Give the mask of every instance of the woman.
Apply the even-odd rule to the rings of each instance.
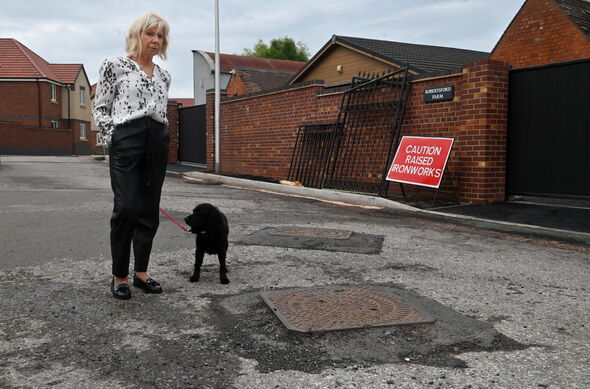
[[[165,60],[168,43],[169,24],[155,13],[147,13],[140,16],[132,23],[126,38],[126,49],[128,56],[107,59],[101,64],[93,112],[94,119],[104,138],[109,144],[111,186],[114,194],[114,206],[110,223],[111,227],[110,235],[112,262],[111,292],[116,299],[127,299],[132,296],[128,284],[128,279],[131,245],[134,253],[134,266],[133,285],[149,293],[161,293],[162,289],[159,283],[150,277],[147,272],[152,243],[159,224],[159,202],[166,169],[169,138],[166,113],[168,94],[171,79],[170,74],[152,61],[155,55]]]

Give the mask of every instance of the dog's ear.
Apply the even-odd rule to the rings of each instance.
[[[211,206],[207,223],[206,231],[210,236],[215,233],[215,231],[221,228],[222,224],[222,220],[220,211],[215,207]]]

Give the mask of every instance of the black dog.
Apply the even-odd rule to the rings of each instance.
[[[228,271],[226,265],[226,254],[228,247],[228,239],[229,229],[226,216],[217,208],[210,204],[204,203],[194,208],[193,213],[185,218],[185,223],[191,227],[190,232],[196,234],[196,246],[194,272],[190,278],[190,282],[197,282],[200,278],[200,271],[205,253],[218,255],[220,270],[220,280],[221,284],[227,284],[230,282],[226,275]]]

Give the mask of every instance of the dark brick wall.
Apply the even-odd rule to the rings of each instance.
[[[489,59],[503,61],[515,68],[525,67],[565,61],[590,57],[590,41],[563,13],[553,0],[528,0],[510,25],[492,53]]]

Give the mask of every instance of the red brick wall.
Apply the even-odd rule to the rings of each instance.
[[[590,57],[590,41],[563,13],[553,0],[528,0],[509,26],[492,53],[490,59],[506,62],[515,68],[565,61]]]
[[[495,61],[479,61],[465,67],[462,74],[415,81],[412,84],[411,96],[407,108],[402,135],[453,137],[455,141],[447,167],[444,184],[450,183],[452,176],[456,179],[460,201],[464,203],[490,203],[504,200],[505,194],[507,116],[508,102],[508,69],[506,65]],[[453,101],[433,103],[423,103],[423,91],[427,88],[451,85],[455,87],[455,96]]]
[[[455,138],[455,143],[448,166],[448,178],[456,177],[459,195],[461,203],[489,203],[504,200],[505,192],[507,107],[508,91],[508,66],[496,61],[481,61],[466,66],[461,74],[413,81],[401,135],[438,136]],[[286,179],[298,127],[302,123],[335,121],[342,94],[317,95],[318,91],[324,90],[324,85],[309,85],[290,90],[222,101],[221,108],[221,170],[222,174],[260,176],[275,179]],[[210,171],[215,169],[214,120],[214,96],[211,92],[207,97],[207,164]],[[455,86],[455,97],[452,102],[423,103],[423,93],[426,88],[448,85]],[[366,149],[367,155],[383,151]],[[392,192],[396,190],[396,185],[391,185]]]
[[[0,120],[15,122],[20,122],[29,125],[39,125],[38,85],[36,82],[0,82]],[[22,115],[31,118],[20,118]]]
[[[167,116],[169,124],[168,128],[170,136],[168,163],[178,163],[178,114],[179,104],[175,102],[169,102],[167,106]]]
[[[60,127],[67,127],[67,121],[62,121],[61,113],[62,107],[62,95],[61,91],[62,87],[57,86],[57,102],[51,102],[51,85],[47,82],[37,82],[33,81],[21,82],[14,82],[8,81],[4,82],[0,82],[0,120],[21,123],[25,125],[51,127],[51,120],[58,120]]]
[[[69,129],[59,129],[25,126],[15,123],[0,122],[0,154],[19,154],[42,155],[71,155],[73,151],[72,138],[72,131]]]
[[[316,97],[316,91],[323,89],[323,85],[309,85],[293,89],[229,101],[223,101],[221,105],[221,169],[224,174],[243,174],[267,177],[277,179],[286,179],[298,125],[304,122],[311,122],[333,120],[337,109],[336,103],[329,97]],[[213,171],[215,167],[214,94],[210,92],[207,96],[206,124],[207,130],[207,166]]]

